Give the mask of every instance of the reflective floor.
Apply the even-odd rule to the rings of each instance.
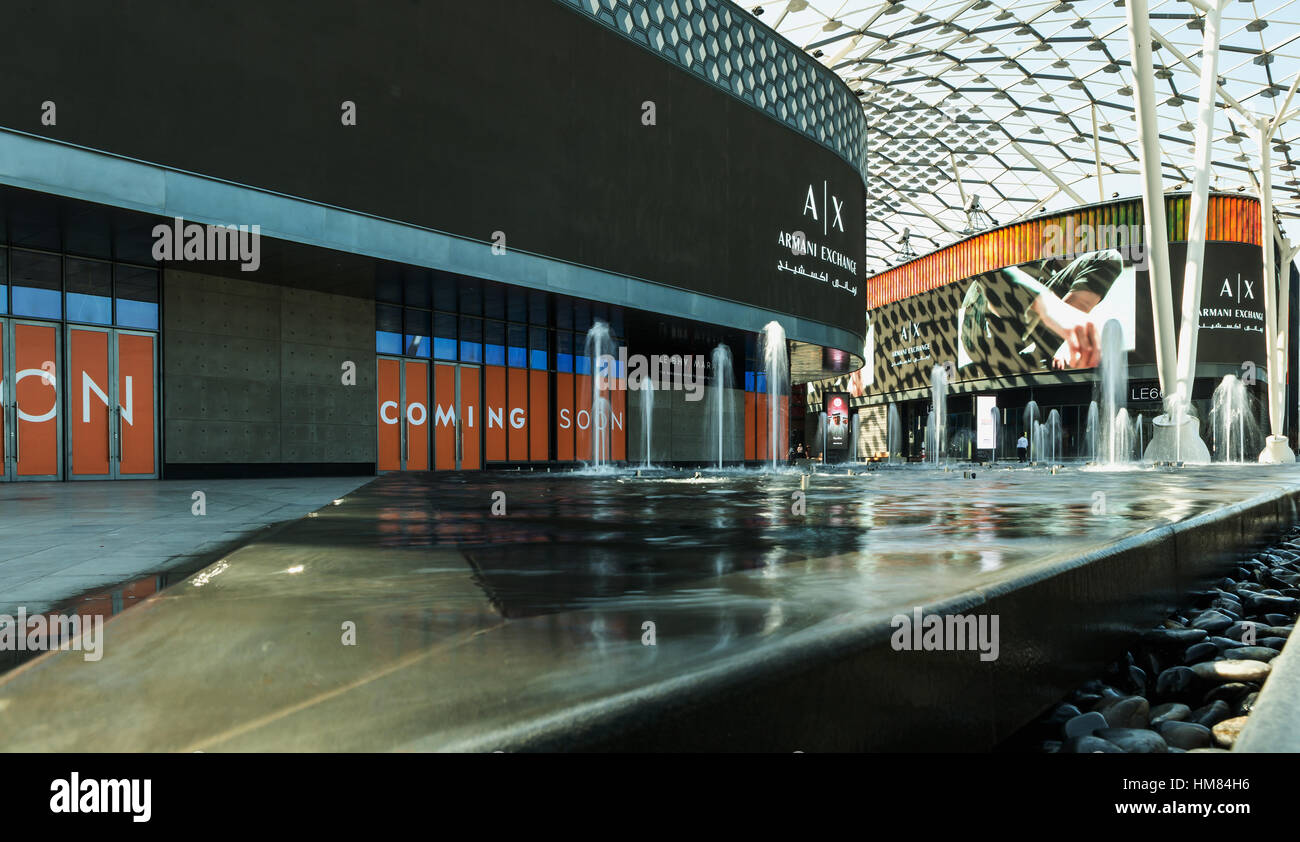
[[[813,475],[802,498],[799,473],[647,472],[647,476],[519,473],[387,475],[192,577],[116,616],[105,627],[104,656],[94,663],[71,651],[39,658],[0,678],[0,750],[492,750],[519,730],[573,716],[653,686],[780,655],[784,648],[866,616],[890,616],[1210,509],[1300,484],[1300,468],[1247,466],[1119,471],[977,468],[974,477],[916,466],[847,475],[844,469]],[[654,623],[655,646],[642,645],[646,622]]]

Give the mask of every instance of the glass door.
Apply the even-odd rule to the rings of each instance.
[[[379,471],[429,470],[429,364],[422,361],[398,358],[380,357],[378,361],[378,442],[377,465]]]
[[[0,318],[0,451],[3,455],[3,470],[0,477],[7,480],[58,480],[62,474],[61,439],[61,405],[58,378],[60,359],[57,325]]]
[[[156,347],[154,334],[105,328],[69,326],[67,330],[68,365],[67,392],[70,406],[68,448],[69,475],[74,479],[156,478],[158,474]]]

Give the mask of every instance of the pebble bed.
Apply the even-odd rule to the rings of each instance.
[[[1235,570],[1208,589],[1191,592],[1186,608],[1140,636],[1133,649],[1106,668],[1102,677],[1087,682],[1026,730],[1033,744],[1044,753],[1141,753],[1229,751],[1239,735],[1271,670],[1270,662],[1278,656],[1292,632],[1300,605],[1300,526],[1274,546],[1243,559]]]

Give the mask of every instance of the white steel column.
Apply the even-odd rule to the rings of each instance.
[[[1256,122],[1260,156],[1260,193],[1262,220],[1261,232],[1265,318],[1265,337],[1267,360],[1268,391],[1267,396],[1270,427],[1269,445],[1261,456],[1261,461],[1278,461],[1266,458],[1274,447],[1273,440],[1281,436],[1283,427],[1281,394],[1283,390],[1280,382],[1285,368],[1285,350],[1280,359],[1278,352],[1278,293],[1274,259],[1273,213],[1271,179],[1271,137],[1268,120],[1262,119]]]
[[[1224,0],[1213,0],[1213,6],[1206,12],[1195,143],[1193,191],[1190,200],[1187,248],[1183,284],[1182,307],[1177,352],[1177,387],[1174,398],[1181,412],[1190,405],[1197,357],[1199,318],[1208,218],[1208,192],[1212,165],[1214,110],[1216,100],[1220,26]]]
[[[1162,165],[1156,120],[1150,24],[1147,0],[1129,0],[1126,4],[1132,57],[1135,107],[1138,125],[1140,166],[1143,178],[1144,220],[1146,232],[1146,248],[1152,301],[1158,374],[1162,391],[1167,397],[1176,389],[1177,370],[1167,229],[1162,179]],[[1166,400],[1166,412],[1170,409]]]

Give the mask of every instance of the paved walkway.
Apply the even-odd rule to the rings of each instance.
[[[207,563],[212,554],[236,544],[263,527],[302,516],[361,486],[369,477],[295,479],[25,483],[0,483],[0,614],[13,615],[21,605],[31,613],[55,607],[80,594],[151,574],[194,569]],[[195,491],[203,491],[206,514],[199,516],[193,512]]]

